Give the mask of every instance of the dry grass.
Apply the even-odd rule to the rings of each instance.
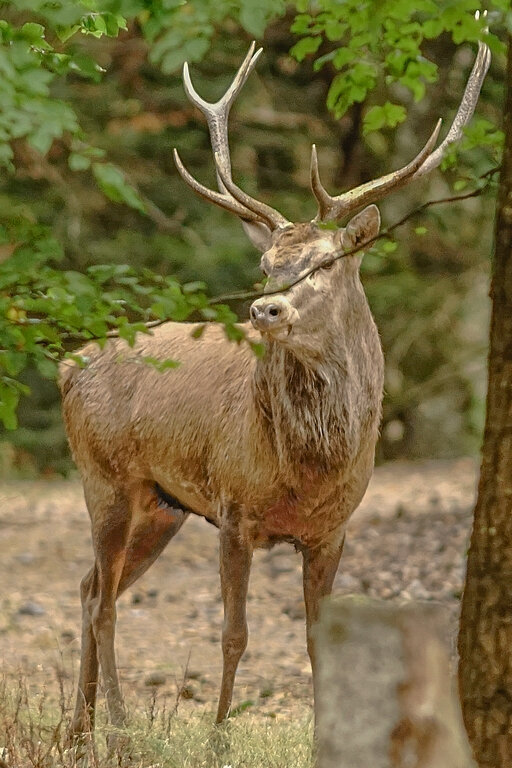
[[[130,724],[125,731],[116,733],[106,725],[105,713],[100,703],[95,741],[87,737],[80,749],[68,747],[67,736],[71,715],[71,694],[65,688],[65,681],[58,676],[56,687],[36,694],[31,693],[26,678],[20,675],[14,684],[5,675],[0,682],[0,768],[80,768],[103,768],[107,766],[129,766],[133,768],[259,768],[312,768],[312,723],[308,717],[293,722],[283,719],[258,716],[245,711],[218,727],[214,726],[212,712],[195,713],[185,716],[181,714],[179,691],[174,701],[159,701],[156,694],[152,694],[144,704],[133,707],[130,713]],[[117,747],[109,754],[106,743],[111,736],[117,737]]]

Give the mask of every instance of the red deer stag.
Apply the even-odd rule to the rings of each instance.
[[[319,210],[312,222],[294,223],[237,188],[231,176],[227,126],[229,109],[259,57],[253,45],[224,97],[212,105],[195,93],[185,64],[184,83],[188,97],[207,117],[216,165],[219,192],[204,187],[187,172],[175,151],[176,164],[182,177],[198,194],[240,217],[252,242],[262,251],[261,269],[267,277],[266,294],[252,303],[249,322],[242,325],[250,337],[264,340],[266,354],[258,360],[247,347],[227,342],[221,327],[212,323],[199,340],[192,337],[195,325],[170,322],[139,338],[132,349],[119,339],[110,340],[103,350],[91,343],[83,351],[90,361],[86,369],[63,364],[60,382],[67,433],[81,475],[92,526],[94,564],[81,583],[83,614],[81,664],[73,733],[85,733],[93,722],[99,673],[101,669],[111,722],[119,727],[126,719],[116,666],[114,644],[117,597],[149,568],[191,513],[202,516],[220,529],[220,573],[224,613],[222,638],[223,668],[217,723],[229,714],[236,669],[247,642],[246,599],[252,551],[284,541],[294,544],[302,553],[308,648],[315,682],[315,651],[312,627],[317,618],[320,599],[331,592],[343,545],[346,523],[364,495],[372,471],[381,410],[383,359],[379,338],[359,277],[360,253],[337,258],[378,236],[380,217],[374,201],[438,166],[447,146],[459,137],[474,109],[491,55],[482,43],[462,101],[448,136],[434,152],[439,124],[419,155],[404,168],[332,198],[320,183],[315,147],[312,152],[311,185]],[[179,369],[161,373],[139,361],[144,355],[181,360]],[[352,213],[347,225],[336,230],[321,228],[320,222],[345,220]]]

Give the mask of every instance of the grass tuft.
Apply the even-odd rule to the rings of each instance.
[[[182,715],[176,702],[158,702],[155,695],[130,713],[130,723],[126,730],[116,731],[107,725],[104,711],[100,706],[95,741],[87,737],[79,748],[70,747],[67,738],[71,717],[71,694],[65,691],[62,679],[58,679],[58,694],[45,692],[31,693],[26,679],[20,674],[14,684],[5,675],[0,681],[0,768],[85,768],[101,768],[125,766],[132,768],[312,768],[312,727],[311,716],[293,721],[269,718],[247,710],[220,726],[213,725],[213,713],[207,712]]]

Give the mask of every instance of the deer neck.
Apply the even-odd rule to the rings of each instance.
[[[379,366],[380,346],[376,330],[368,308],[364,324],[359,329],[357,321],[348,323],[349,330],[357,339],[348,334],[342,335],[334,331],[323,334],[321,344],[314,354],[298,352],[270,339],[264,357],[258,361],[254,372],[253,389],[256,414],[277,457],[282,468],[296,467],[299,474],[326,474],[356,458],[365,430],[377,430],[382,384],[379,370],[372,383],[370,371],[376,364],[371,358],[376,355]]]

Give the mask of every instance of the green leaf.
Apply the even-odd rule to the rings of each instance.
[[[204,324],[200,324],[192,331],[191,336],[196,339],[197,339],[201,338],[206,328],[206,324],[202,323]]]
[[[146,213],[144,204],[136,190],[128,183],[122,171],[111,163],[93,163],[92,167],[93,173],[100,188],[108,198],[115,202],[123,203],[142,213]]]
[[[303,38],[292,47],[290,54],[296,58],[300,63],[309,54],[316,52],[322,43],[322,39],[319,35],[318,37],[307,37]]]
[[[32,43],[40,43],[44,39],[45,35],[45,30],[44,26],[38,23],[28,22],[22,25],[20,32],[23,38]]]
[[[141,359],[143,363],[150,365],[156,369],[157,371],[162,372],[171,369],[175,369],[180,366],[180,361],[172,359],[166,359],[162,360],[151,356],[143,356]]]
[[[0,382],[0,420],[8,430],[13,430],[17,428],[18,422],[16,412],[20,396],[20,390],[14,386]]]
[[[78,367],[82,368],[86,368],[90,361],[90,358],[87,356],[79,354],[67,352],[64,357],[73,361]]]
[[[401,105],[397,105],[387,101],[384,105],[372,107],[366,114],[363,121],[363,134],[366,135],[371,132],[378,130],[384,127],[389,127],[393,128],[404,121],[406,117],[406,109]]]
[[[75,171],[79,171],[86,170],[91,166],[91,162],[90,158],[78,153],[71,153],[68,159],[68,164],[71,170]]]
[[[183,283],[182,289],[184,294],[189,294],[196,293],[200,291],[204,291],[208,288],[204,281],[191,281],[193,282]]]
[[[242,0],[239,19],[241,24],[246,31],[258,38],[262,38],[266,28],[271,19],[283,14],[285,10],[285,3],[280,0]]]
[[[224,331],[227,337],[230,341],[234,341],[240,343],[245,337],[245,333],[243,329],[238,325],[224,324]]]
[[[249,345],[254,354],[259,358],[261,358],[265,355],[266,347],[263,343],[259,342],[249,341]]]

